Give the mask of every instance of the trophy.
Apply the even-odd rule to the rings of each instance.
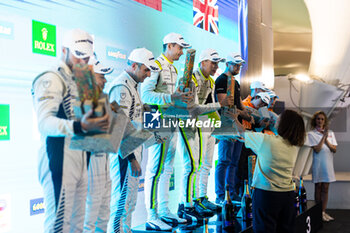
[[[147,141],[154,137],[154,134],[148,130],[144,129],[143,128],[143,124],[138,122],[131,122],[130,119],[128,123],[126,126],[124,133],[118,153],[122,158],[125,158],[135,150]]]
[[[191,82],[192,77],[194,62],[196,50],[194,49],[188,49],[186,55],[184,74],[182,78],[180,78],[178,83],[180,91],[185,92],[193,91],[192,92],[194,95],[195,87],[192,81]],[[179,100],[176,100],[174,104],[175,105],[167,106],[163,106],[162,109],[163,114],[165,117],[170,116],[168,117],[177,116],[182,116],[182,118],[191,118],[194,116],[191,116],[190,112],[188,109],[194,106],[195,104],[193,99],[193,102],[188,104],[183,102]]]
[[[235,123],[235,121],[232,117],[232,115],[236,114],[237,111],[236,106],[233,105],[228,107],[223,107],[221,111],[221,127],[219,128],[215,128],[211,135],[216,138],[220,140],[230,140],[235,139],[242,140],[238,129]],[[227,82],[227,96],[232,96],[234,99],[235,85],[235,79],[232,75],[232,77],[228,77]]]
[[[179,118],[183,119],[192,118],[196,118],[198,115],[214,112],[219,109],[217,106],[203,105],[199,105],[195,103],[195,99],[194,97],[192,103],[185,103],[179,100],[175,101],[174,105],[168,106],[162,106],[163,117],[182,116]],[[185,63],[184,74],[182,78],[180,78],[178,84],[180,91],[185,92],[185,93],[191,91],[193,96],[197,95],[196,94],[196,89],[195,85],[192,81],[193,68],[196,50],[194,49],[188,49],[186,55],[186,59]]]
[[[70,148],[79,150],[88,151],[96,153],[102,152],[109,153],[116,153],[123,137],[125,129],[129,120],[128,116],[125,115],[120,107],[117,103],[110,104],[107,96],[103,94],[96,84],[93,70],[91,66],[78,64],[72,68],[74,80],[76,84],[78,92],[78,99],[73,107],[75,120],[80,120],[83,116],[83,115],[93,109],[92,117],[100,117],[108,113],[110,117],[110,123],[107,132],[99,132],[101,131],[90,132],[85,135],[77,135],[72,137],[70,145]]]
[[[227,81],[228,81],[227,86],[228,87],[227,92],[227,96],[230,96],[234,98],[235,90],[235,80],[234,76],[230,77],[229,77]],[[228,107],[231,109],[234,107],[232,105]]]

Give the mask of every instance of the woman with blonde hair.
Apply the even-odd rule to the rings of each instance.
[[[336,150],[337,144],[333,131],[328,130],[328,126],[329,122],[326,114],[322,111],[317,111],[313,116],[311,120],[311,130],[308,134],[308,139],[306,145],[310,146],[313,150],[312,178],[313,183],[315,183],[315,202],[322,202],[322,219],[327,222],[335,219],[328,215],[325,211],[327,206],[328,200],[328,196],[329,184],[335,181],[335,174],[333,164],[333,157]]]

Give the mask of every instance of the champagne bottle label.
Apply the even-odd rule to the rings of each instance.
[[[299,206],[300,212],[302,212],[306,209],[307,199],[306,190],[303,184],[303,180],[302,177],[300,177],[299,190],[298,194],[299,198]]]
[[[223,204],[222,212],[223,220],[223,227],[226,228],[232,227],[234,224],[234,209],[230,196],[229,192],[229,188],[230,187],[226,186],[226,191],[225,200]]]
[[[244,194],[243,194],[241,203],[242,213],[243,220],[247,221],[252,219],[252,199],[250,195],[249,189],[248,182],[247,180],[244,181],[245,185],[245,189]]]
[[[297,188],[295,181],[293,179],[294,194],[295,198],[294,201],[294,205],[296,212],[297,216],[299,213],[299,209],[300,201]]]

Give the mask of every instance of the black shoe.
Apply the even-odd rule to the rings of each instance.
[[[196,199],[198,200],[194,200],[194,207],[196,211],[200,216],[204,218],[209,217],[215,216],[214,215],[215,213],[211,210],[207,208],[202,204],[200,199]]]
[[[182,216],[178,216],[181,218],[183,218],[187,220],[187,223],[191,224],[195,223],[199,223],[203,221],[203,219],[201,215],[195,210],[195,207],[184,207]]]
[[[215,212],[221,212],[222,208],[220,205],[217,205],[209,201],[207,196],[200,198],[201,202],[203,205],[204,206],[208,209]]]
[[[179,205],[178,209],[177,214],[179,218],[183,218],[184,210],[184,204],[179,204]]]

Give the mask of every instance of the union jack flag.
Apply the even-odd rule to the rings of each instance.
[[[193,25],[216,34],[219,34],[218,23],[218,6],[216,5],[217,1],[218,0],[193,0]]]

